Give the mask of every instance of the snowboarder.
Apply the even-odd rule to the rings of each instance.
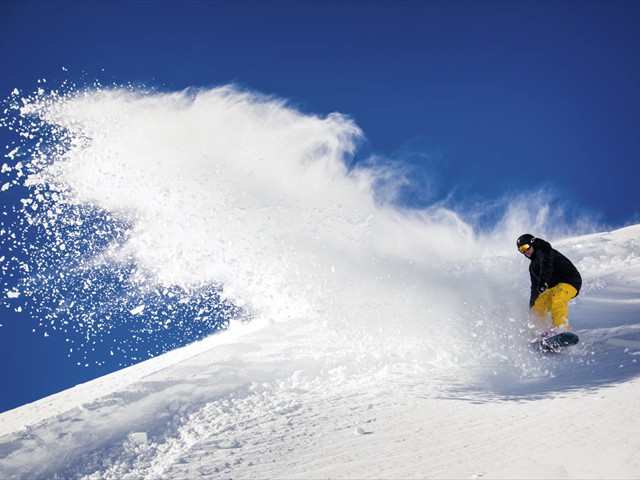
[[[568,306],[569,300],[577,296],[582,285],[581,275],[571,261],[552,247],[550,243],[540,238],[537,238],[530,234],[523,234],[517,240],[517,249],[531,261],[529,268],[531,283],[530,307],[536,322],[540,328],[542,338],[569,331]],[[547,317],[551,312],[551,328],[549,328]]]

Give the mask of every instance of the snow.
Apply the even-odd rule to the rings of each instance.
[[[143,318],[152,307],[143,292],[156,291],[173,306],[194,301],[189,295],[203,285],[221,285],[224,297],[252,312],[250,322],[234,320],[229,329],[201,341],[0,415],[0,478],[398,478],[638,478],[640,471],[639,405],[640,385],[640,225],[586,236],[557,220],[543,200],[531,194],[510,204],[493,232],[477,232],[454,212],[438,205],[418,212],[399,208],[384,194],[404,180],[380,167],[346,169],[346,161],[362,134],[349,118],[335,114],[322,118],[297,112],[277,100],[226,87],[195,92],[161,93],[89,91],[70,98],[54,97],[50,103],[26,102],[25,115],[39,115],[65,135],[64,148],[23,164],[28,187],[48,194],[36,211],[25,207],[23,214],[51,229],[57,251],[77,260],[83,286],[73,298],[52,298],[54,305],[77,305],[81,315],[69,321],[76,328],[108,335],[108,302],[92,307],[84,298],[105,287],[92,269],[132,262],[133,274],[115,269],[131,286],[121,316]],[[545,238],[576,263],[584,278],[583,290],[570,305],[571,325],[582,341],[559,356],[542,356],[529,350],[527,260],[515,251],[514,239],[526,230]],[[92,222],[72,207],[89,206],[124,225],[122,234],[103,250],[82,246],[83,256],[71,256],[80,249],[66,231]],[[72,271],[63,269],[42,280],[47,291],[58,294],[79,277]],[[36,290],[23,289],[4,292],[11,301],[29,300]],[[89,238],[100,242],[109,222],[96,222]],[[206,308],[207,295],[196,306]]]
[[[511,349],[512,358],[485,358],[481,365],[440,364],[429,359],[369,349],[365,344],[303,322],[251,322],[176,351],[0,415],[0,471],[3,478],[63,477],[106,478],[192,478],[200,476],[251,478],[637,478],[640,471],[639,413],[640,301],[640,225],[613,232],[566,240],[561,245],[585,272],[586,291],[576,301],[571,315],[582,343],[558,356],[541,357],[527,353],[524,342]],[[523,376],[515,366],[526,354],[530,366],[544,371],[538,376]],[[600,260],[600,269],[587,268],[595,254]]]

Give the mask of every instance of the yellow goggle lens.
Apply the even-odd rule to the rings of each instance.
[[[525,245],[521,245],[519,248],[520,253],[524,253],[523,254],[530,248],[530,245],[528,244],[523,244]]]

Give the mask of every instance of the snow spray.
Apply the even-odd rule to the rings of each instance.
[[[494,350],[496,339],[518,331],[508,322],[522,312],[524,268],[510,246],[519,226],[506,219],[492,246],[453,211],[437,205],[418,210],[398,207],[375,190],[382,177],[388,190],[398,172],[351,161],[364,134],[349,117],[337,113],[321,116],[300,112],[280,99],[228,86],[172,92],[151,92],[133,88],[95,88],[63,94],[42,91],[24,99],[17,90],[8,100],[3,124],[20,137],[5,157],[3,190],[17,192],[18,223],[3,227],[3,242],[12,244],[15,254],[3,261],[3,270],[14,273],[3,285],[6,302],[30,304],[43,329],[81,332],[85,352],[115,326],[124,324],[141,335],[170,330],[205,333],[226,327],[233,318],[311,325],[334,340],[369,352],[414,356],[427,361],[460,364],[476,361],[479,351]],[[185,340],[158,337],[164,350]]]

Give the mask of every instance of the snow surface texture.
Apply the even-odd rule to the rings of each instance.
[[[640,474],[640,442],[638,431],[640,380],[640,226],[554,241],[553,232],[542,228],[553,220],[549,209],[512,206],[493,232],[479,234],[452,211],[437,206],[417,213],[393,206],[393,184],[407,180],[374,162],[366,168],[345,167],[362,133],[348,118],[336,114],[323,118],[302,114],[277,101],[227,87],[205,91],[149,95],[119,89],[23,103],[22,114],[40,117],[66,140],[23,168],[3,167],[25,172],[33,193],[24,203],[51,220],[48,229],[86,205],[126,227],[103,249],[83,254],[94,268],[132,262],[131,282],[141,291],[181,292],[183,296],[215,286],[216,297],[251,311],[251,322],[233,322],[227,331],[116,373],[0,415],[0,478],[186,478],[203,477],[264,478],[637,478]],[[571,303],[571,322],[582,343],[558,356],[539,356],[528,350],[528,260],[515,252],[514,239],[526,230],[544,236],[577,264],[585,279],[581,295]],[[135,301],[127,311],[130,316],[144,315],[143,302]],[[27,293],[18,288],[5,292],[8,302]],[[93,311],[93,331],[107,328]],[[537,211],[537,217],[524,218],[524,211]]]

